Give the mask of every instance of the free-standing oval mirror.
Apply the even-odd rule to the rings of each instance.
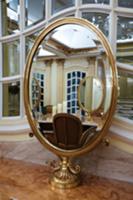
[[[102,32],[89,22],[83,19],[73,18],[64,18],[56,21],[43,30],[36,40],[29,54],[26,65],[24,81],[24,98],[26,114],[33,132],[42,144],[61,158],[61,163],[59,169],[55,171],[53,178],[51,179],[51,183],[55,186],[63,188],[73,187],[80,183],[79,174],[79,167],[73,167],[69,162],[69,158],[91,151],[102,139],[105,135],[110,124],[115,107],[117,95],[117,81],[115,61],[110,47]],[[93,101],[90,111],[94,110],[100,113],[93,115],[93,122],[85,121],[84,118],[85,115],[84,110],[79,104],[78,95],[78,89],[81,79],[85,79],[86,89],[82,86],[80,92],[87,96],[88,101]],[[33,103],[37,98],[33,95],[33,87],[32,80],[37,79],[40,88],[41,94],[38,105],[35,108]],[[92,95],[94,92],[94,97],[89,97],[86,95]],[[88,77],[93,77],[91,81]],[[92,86],[95,88],[93,92]]]

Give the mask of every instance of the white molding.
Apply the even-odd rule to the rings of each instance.
[[[80,13],[81,14],[79,10],[80,6],[81,6],[82,0],[75,0],[75,9],[76,7],[75,17],[80,17]]]
[[[82,0],[75,0],[75,6],[77,10],[82,4]]]
[[[111,6],[110,5],[98,4],[82,4],[79,9],[82,10],[86,9],[90,12],[92,10],[97,10],[98,12],[102,11],[100,12],[107,11],[107,12],[111,11]]]
[[[20,116],[23,117],[24,117],[25,113],[24,109],[23,98],[24,94],[23,89],[23,81],[24,73],[25,59],[25,37],[22,35],[21,34],[20,41],[20,56],[21,54],[20,59]]]
[[[3,68],[2,62],[3,58],[2,57],[2,45],[0,42],[0,93],[1,91],[0,100],[0,121],[2,117],[2,104],[3,98],[2,100],[3,95],[2,84],[2,77],[3,71],[2,66]]]
[[[8,83],[16,81],[19,81],[21,77],[21,75],[14,75],[16,76],[4,77],[0,80],[4,83]]]
[[[2,60],[3,62],[2,53],[2,44],[0,42],[0,82],[2,79],[2,72],[3,74],[2,65]]]
[[[24,96],[23,87],[23,80],[21,78],[20,83],[20,109],[19,107],[20,111],[20,116],[23,117],[24,115],[24,111],[23,106],[24,108],[23,99],[23,94]]]
[[[17,141],[30,140],[31,138],[29,137],[29,133],[32,132],[32,131],[26,118],[27,117],[22,118],[18,117],[13,117],[15,118],[6,117],[8,118],[2,118],[4,119],[0,120],[0,141],[4,141],[2,142],[9,141]]]
[[[20,2],[20,32],[22,32],[24,30],[25,26],[25,1],[23,0],[19,0]]]
[[[22,124],[16,125],[12,125],[12,127],[10,123],[10,125],[5,124],[7,125],[1,125],[0,130],[0,134],[9,134],[9,132],[11,136],[12,135],[16,133],[18,134],[28,132],[32,131],[31,130],[29,126],[29,124],[24,124],[20,125]]]
[[[15,34],[4,36],[0,38],[0,42],[4,43],[11,42],[15,40],[19,39],[20,35],[20,33],[15,33]]]
[[[0,38],[2,35],[2,22],[1,24],[2,18],[1,12],[2,6],[2,1],[0,1]]]
[[[108,14],[112,11],[108,8],[109,9],[102,7],[101,8],[95,7],[80,7],[79,10],[83,12],[95,12]]]
[[[117,18],[116,13],[112,10],[110,14],[109,23],[109,42],[110,42],[114,55],[116,52],[116,45],[117,31],[117,25],[116,21],[117,23]]]
[[[0,96],[0,121],[2,117],[2,98],[3,94],[1,95]],[[0,82],[0,90],[2,94],[2,82]]]
[[[129,16],[133,16],[133,8],[129,9],[131,8],[118,7],[114,9],[115,11],[116,12],[120,14],[118,15],[125,15],[127,18],[127,14]]]
[[[47,21],[51,18],[52,6],[52,1],[50,0],[45,0],[45,18],[47,22],[49,22]]]
[[[129,130],[123,129],[124,128],[116,125],[114,125],[112,124],[110,128],[111,133],[116,134],[114,135],[118,135],[133,142],[133,130]]]
[[[109,130],[114,134],[122,137],[124,141],[124,137],[126,141],[127,138],[130,142],[132,141],[133,143],[133,122],[130,120],[125,119],[127,118],[123,118],[116,116],[114,116],[112,123],[112,124]]]
[[[127,71],[129,70],[132,74],[133,72],[133,66],[126,64],[118,62],[117,63],[118,70],[119,68],[124,70]]]
[[[0,120],[0,134],[10,134],[8,133],[12,134],[16,133],[20,134],[18,133],[28,130],[26,131],[31,131],[31,129],[27,120],[25,116],[24,118],[18,117],[5,117],[7,118],[2,118],[4,119]]]

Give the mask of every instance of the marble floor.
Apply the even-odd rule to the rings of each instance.
[[[0,200],[69,200],[109,200],[133,200],[133,184],[125,182],[119,181],[103,178],[97,176],[86,174],[82,174],[82,181],[81,185],[76,188],[63,190],[55,189],[51,188],[49,181],[49,177],[52,172],[52,170],[50,167],[37,164],[33,164],[33,163],[15,160],[5,159],[1,159],[0,162]]]

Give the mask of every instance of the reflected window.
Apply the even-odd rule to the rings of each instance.
[[[12,42],[6,43],[4,43],[3,46],[2,50],[3,58],[3,77],[10,76],[18,75],[20,71],[20,60],[19,62],[20,58],[19,59],[20,55],[20,48],[19,41],[17,40]]]
[[[100,29],[101,29],[101,30],[108,38],[109,32],[109,15],[104,13],[88,12],[83,12],[82,15],[82,17],[88,20],[94,24]]]
[[[45,0],[25,0],[25,19],[26,17],[25,22],[25,26],[31,26],[45,19]]]
[[[129,8],[133,8],[133,0],[126,0],[128,1],[122,0],[118,0],[118,6],[123,7]]]
[[[117,61],[131,65],[133,65],[133,18],[122,17],[118,17],[117,24]]]
[[[110,0],[82,0],[82,3],[85,4],[90,4],[88,3],[93,4],[109,4],[110,2]]]
[[[64,9],[68,8],[72,6],[74,6],[75,2],[75,0],[66,0],[68,1],[60,0],[52,0],[52,14],[54,14]]]
[[[70,113],[76,113],[79,108],[77,101],[77,89],[79,85],[81,79],[85,77],[86,73],[81,71],[75,71],[67,73],[67,112]]]
[[[0,2],[1,6],[1,13],[0,11],[2,20],[1,23],[2,21],[2,35],[8,35],[19,32],[19,23],[20,15],[19,11],[20,7],[20,3],[19,0],[5,0]]]
[[[17,82],[7,83],[3,84],[3,115],[4,117],[13,116],[19,116],[20,114],[20,83],[18,80]]]
[[[122,117],[129,118],[127,119],[133,120],[133,74],[131,74],[125,71],[118,71],[119,77],[119,94],[117,106],[117,115],[121,116]]]
[[[32,102],[34,106],[37,105],[37,107],[35,108],[37,112],[38,112],[42,113],[44,105],[44,75],[45,74],[41,73],[36,72],[38,73],[33,73],[32,88]]]

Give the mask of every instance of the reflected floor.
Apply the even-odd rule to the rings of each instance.
[[[91,176],[86,174],[82,174],[82,182],[80,186],[76,188],[64,190],[54,189],[49,185],[49,177],[52,172],[50,168],[46,166],[38,165],[31,163],[27,163],[22,161],[8,160],[0,160],[0,200],[44,200],[42,199],[51,200],[74,200],[72,199],[79,200],[132,200],[133,194],[133,184],[128,183],[120,181],[111,180],[94,176]]]

